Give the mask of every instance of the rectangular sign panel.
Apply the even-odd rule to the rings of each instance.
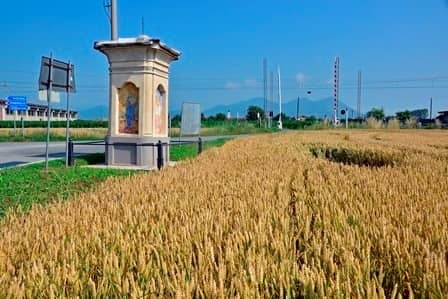
[[[75,71],[73,63],[70,66],[71,70],[70,74],[71,74],[70,78],[68,77],[69,71],[69,64],[64,62],[53,59],[52,70],[52,75],[53,79],[52,90],[60,92],[66,92],[70,85],[70,92],[72,93],[76,92],[76,87],[74,75]],[[50,69],[51,59],[47,57],[42,57],[40,74],[39,81],[39,90],[48,90],[48,83],[50,79]]]
[[[60,93],[58,92],[52,91],[50,95],[50,102],[53,103],[60,103]],[[48,101],[47,94],[48,94],[47,90],[40,90],[38,93],[38,97],[40,101]]]
[[[8,109],[12,111],[24,111],[28,110],[27,99],[26,97],[22,96],[9,96],[7,99]]]
[[[181,124],[180,135],[184,136],[187,135],[200,135],[201,121],[201,117],[200,104],[195,103],[183,102],[182,107]]]

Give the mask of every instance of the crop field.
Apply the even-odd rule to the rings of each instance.
[[[23,133],[24,135],[22,138],[22,129],[17,127],[16,134],[14,138],[14,130],[9,128],[0,129],[0,141],[46,141],[46,128],[25,128]],[[103,139],[107,133],[107,128],[71,128],[70,130],[71,138],[74,140],[99,140]],[[51,141],[60,141],[65,140],[66,136],[66,128],[51,128]]]
[[[109,178],[94,189],[62,203],[34,207],[27,214],[9,213],[0,224],[0,298],[66,297],[191,298],[445,298],[448,291],[448,137],[447,131],[379,130],[346,131],[336,130],[262,135],[229,141],[221,147],[208,150],[197,158],[180,162],[174,167],[157,172],[126,177]]]

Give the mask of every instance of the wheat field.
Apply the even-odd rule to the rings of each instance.
[[[347,131],[338,130],[264,135],[230,141],[221,148],[209,150],[197,158],[160,171],[126,178],[111,178],[92,191],[65,202],[42,207],[37,206],[25,215],[16,212],[8,215],[0,225],[0,297],[15,298],[105,298],[115,297],[140,298],[445,298],[448,292],[448,133],[444,131],[367,131]]]

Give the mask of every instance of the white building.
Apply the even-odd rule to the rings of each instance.
[[[47,120],[47,106],[43,105],[28,103],[28,111],[18,111],[17,114],[16,120],[21,120],[22,116],[25,121],[43,121]],[[9,121],[14,120],[14,112],[8,109],[6,100],[0,99],[0,121]],[[67,111],[62,109],[57,109],[51,108],[51,121],[65,121],[67,118]],[[78,117],[78,111],[70,111],[70,120],[76,120]]]

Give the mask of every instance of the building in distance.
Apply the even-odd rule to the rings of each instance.
[[[17,120],[21,120],[22,116],[24,121],[43,121],[47,120],[47,106],[38,104],[28,103],[28,111],[17,111]],[[10,121],[14,120],[14,111],[11,111],[7,106],[7,101],[0,98],[0,121]],[[65,121],[67,118],[67,110],[62,109],[51,108],[51,121]],[[70,111],[70,120],[78,120],[78,111]]]

